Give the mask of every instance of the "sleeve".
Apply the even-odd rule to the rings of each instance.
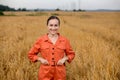
[[[40,49],[40,45],[41,41],[39,40],[38,39],[28,53],[28,57],[32,62],[36,62],[38,58],[37,54],[39,53]]]
[[[65,52],[67,57],[68,57],[68,61],[66,62],[72,63],[70,62],[74,59],[75,55],[75,52],[73,51],[71,46],[69,40],[66,40],[66,48]]]

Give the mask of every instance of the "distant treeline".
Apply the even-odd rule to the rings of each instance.
[[[7,7],[9,6],[0,5],[0,11],[15,11],[15,9],[13,8]]]
[[[17,8],[19,9],[12,8],[8,6],[2,5],[0,3],[0,11],[60,11],[62,10],[58,8],[54,10],[53,9],[49,10],[51,9],[33,9],[29,10],[25,8]],[[77,10],[75,9],[71,10],[75,12],[78,11],[86,11],[84,10],[79,9]],[[68,11],[70,10],[66,10],[64,11]]]
[[[15,8],[10,8],[9,6],[1,5],[0,6],[0,11],[27,11],[27,9],[25,8],[20,8],[16,10]]]

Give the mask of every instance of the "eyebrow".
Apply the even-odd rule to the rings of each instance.
[[[48,24],[51,25],[59,25],[57,24]]]

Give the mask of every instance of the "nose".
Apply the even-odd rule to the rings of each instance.
[[[55,25],[50,28],[55,29],[56,29],[56,26]]]

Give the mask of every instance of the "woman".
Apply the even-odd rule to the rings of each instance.
[[[31,49],[28,54],[29,59],[33,62],[40,61],[38,62],[42,62],[41,63],[38,76],[38,80],[66,80],[66,74],[65,63],[66,61],[70,63],[73,59],[75,55],[74,51],[72,49],[68,40],[64,37],[59,34],[58,31],[60,27],[60,22],[59,18],[55,16],[52,16],[48,18],[47,23],[48,33],[45,35],[40,37],[36,42]],[[41,57],[37,56],[37,55],[40,51]]]

